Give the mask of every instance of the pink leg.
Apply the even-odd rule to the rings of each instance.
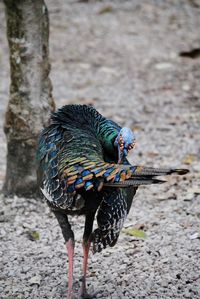
[[[66,242],[66,246],[68,257],[68,263],[69,267],[68,272],[68,292],[67,299],[72,299],[73,293],[73,265],[74,249],[74,241],[71,239],[70,239]]]
[[[91,297],[87,294],[86,289],[86,276],[88,264],[88,260],[90,245],[91,242],[90,241],[84,242],[83,240],[83,251],[84,255],[83,260],[83,275],[82,279],[81,296],[84,298],[89,298]]]

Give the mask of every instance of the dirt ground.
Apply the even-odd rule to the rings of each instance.
[[[184,177],[170,177],[165,185],[144,187],[139,189],[124,227],[138,226],[146,232],[147,238],[143,239],[129,236],[122,232],[117,245],[99,254],[91,255],[88,276],[88,289],[90,293],[98,291],[96,298],[177,299],[200,299],[200,131],[200,56],[192,57],[180,53],[200,48],[200,4],[198,0],[189,0],[109,1],[60,1],[47,0],[51,23],[50,38],[50,52],[52,68],[51,77],[54,88],[54,96],[58,107],[68,103],[92,103],[101,113],[123,125],[131,127],[137,136],[137,147],[130,157],[130,162],[152,166],[188,167],[191,173]],[[67,288],[67,258],[60,229],[55,219],[43,202],[23,198],[5,199],[1,194],[0,217],[0,298],[9,299],[51,299],[66,298]],[[4,10],[3,4],[0,2],[0,120],[2,128],[9,91],[9,69]],[[77,295],[80,284],[82,255],[81,239],[83,231],[84,219],[75,217],[71,219],[76,236],[75,277],[74,289]],[[0,135],[0,184],[4,180],[6,164],[6,140],[2,129]]]

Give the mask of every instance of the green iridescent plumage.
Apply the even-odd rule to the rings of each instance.
[[[159,183],[160,181],[153,178],[153,176],[167,174],[178,170],[145,168],[140,166],[130,166],[126,160],[125,164],[116,164],[117,158],[117,150],[114,145],[115,138],[119,133],[122,128],[112,121],[105,118],[92,107],[84,105],[70,105],[62,108],[52,115],[52,123],[48,128],[44,130],[40,138],[39,144],[38,157],[43,178],[42,187],[50,202],[56,206],[72,208],[73,202],[70,196],[82,188],[87,191],[92,189],[100,191],[103,186],[117,187],[137,186],[142,184]],[[130,181],[122,184],[122,181]]]
[[[116,243],[125,220],[129,211],[138,186],[158,183],[162,182],[154,177],[174,173],[181,174],[185,174],[188,170],[180,169],[157,169],[140,166],[132,166],[125,157],[128,152],[134,145],[134,135],[129,128],[122,128],[112,121],[107,119],[97,112],[93,107],[84,105],[68,105],[63,107],[51,116],[51,124],[42,132],[39,140],[37,157],[39,165],[38,174],[39,183],[44,196],[48,204],[54,213],[60,225],[66,244],[69,260],[69,283],[68,298],[72,299],[72,291],[74,235],[68,220],[68,215],[85,215],[85,225],[83,237],[83,245],[84,253],[82,295],[84,295],[88,253],[91,242],[92,244],[93,252],[99,252],[108,246],[114,246]],[[97,228],[93,231],[93,223],[96,216]]]

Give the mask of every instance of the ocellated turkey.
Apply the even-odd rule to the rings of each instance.
[[[51,115],[51,124],[42,131],[39,141],[37,157],[39,163],[38,174],[38,178],[41,190],[48,204],[55,215],[60,225],[64,237],[69,260],[68,283],[68,299],[71,299],[73,295],[73,277],[74,235],[68,220],[68,215],[85,215],[85,227],[83,235],[83,250],[84,254],[83,265],[83,274],[81,292],[81,297],[87,298],[89,297],[86,291],[86,275],[89,249],[91,244],[93,252],[99,252],[108,246],[114,246],[116,243],[131,205],[138,186],[143,185],[154,184],[164,182],[154,177],[162,175],[168,175],[173,173],[182,174],[187,174],[187,169],[157,169],[146,167],[130,165],[126,157],[129,151],[134,147],[135,141],[134,133],[128,128],[122,128],[114,122],[104,117],[91,106],[83,105],[66,105]],[[96,216],[98,227],[93,231],[93,223]]]

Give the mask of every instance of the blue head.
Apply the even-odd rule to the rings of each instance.
[[[121,163],[123,159],[123,158],[127,156],[129,151],[134,148],[135,142],[135,136],[131,129],[127,128],[128,127],[123,127],[120,131],[117,137],[116,137],[114,145],[118,148],[118,163]]]

